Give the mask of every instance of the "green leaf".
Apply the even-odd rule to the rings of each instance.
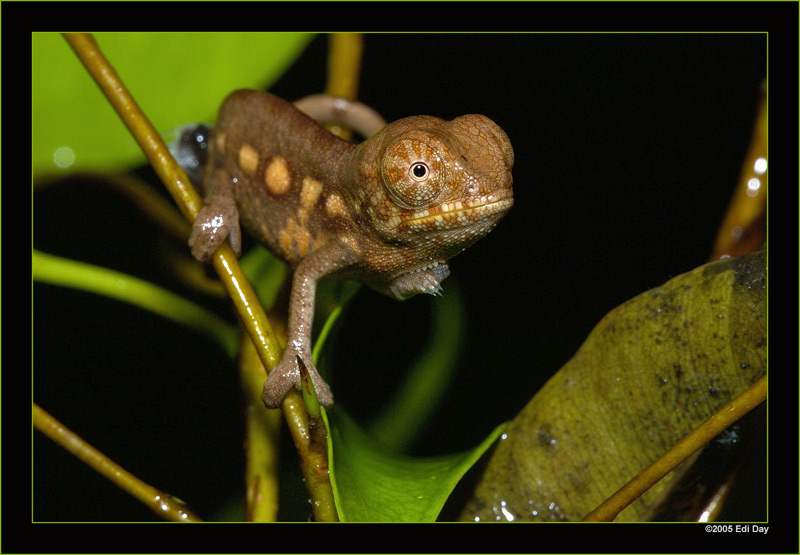
[[[640,295],[613,310],[602,319],[572,359],[554,375],[513,420],[491,458],[473,498],[460,517],[465,520],[579,520],[700,424],[762,377],[767,372],[766,250],[741,257],[707,264]],[[651,519],[685,468],[679,467],[621,512],[617,520],[635,521]]]
[[[402,385],[397,393],[371,425],[370,430],[373,436],[380,439],[391,450],[401,452],[412,442],[433,413],[449,383],[456,364],[463,337],[464,307],[460,293],[455,284],[450,284],[445,294],[441,297],[433,299],[434,321],[432,336],[426,348],[407,374]]]
[[[313,359],[315,364],[319,364],[319,357],[326,344],[328,338],[342,312],[349,301],[361,287],[360,283],[351,281],[323,280],[317,286],[316,312],[315,316],[322,324],[313,349]]]
[[[32,273],[34,280],[93,293],[129,303],[201,332],[212,338],[223,347],[230,356],[234,355],[237,348],[239,335],[237,329],[203,308],[183,298],[144,280],[106,268],[34,251],[32,263]]]
[[[303,49],[312,35],[305,33],[98,33],[94,35],[101,49],[159,132],[168,137],[176,127],[189,123],[212,122],[225,95],[238,88],[266,87],[279,77]],[[32,161],[34,174],[49,173],[58,175],[79,170],[116,170],[143,163],[144,157],[134,141],[63,37],[56,33],[32,33]]]
[[[404,379],[394,396],[384,407],[369,427],[369,433],[380,440],[387,449],[396,452],[403,452],[418,435],[439,403],[450,382],[462,343],[464,311],[463,300],[454,282],[442,297],[432,298],[434,317],[431,338],[424,350],[404,375]],[[317,315],[323,323],[314,347],[314,361],[318,364],[320,353],[324,348],[327,337],[348,301],[360,287],[357,283],[325,280],[319,284],[317,292]]]
[[[502,431],[503,425],[497,427],[481,444],[466,452],[441,457],[413,458],[388,452],[374,439],[361,430],[339,406],[323,412],[330,433],[329,452],[331,479],[340,519],[344,522],[431,522],[435,520],[453,489],[464,474],[492,444]]]

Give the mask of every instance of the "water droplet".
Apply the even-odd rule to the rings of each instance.
[[[53,153],[53,163],[58,167],[64,169],[71,167],[75,161],[75,153],[70,147],[62,146],[56,149]]]

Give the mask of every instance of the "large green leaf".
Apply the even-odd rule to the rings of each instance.
[[[338,406],[326,413],[330,432],[330,472],[340,519],[346,522],[430,522],[435,520],[453,489],[464,474],[492,444],[502,431],[503,426],[497,427],[480,445],[469,451],[446,456],[426,458],[413,458],[389,452],[374,438],[363,432]]]
[[[765,250],[745,256],[707,264],[638,296],[612,311],[599,323],[573,358],[543,387],[513,421],[492,456],[474,497],[462,514],[464,520],[580,520],[635,475],[767,372],[766,254]],[[618,515],[618,520],[645,520],[651,517],[681,473],[675,470]]]
[[[101,49],[159,132],[168,135],[176,127],[190,122],[212,121],[219,105],[230,91],[243,87],[265,87],[279,77],[310,39],[310,34],[292,33],[96,33],[95,37]],[[115,170],[143,162],[144,158],[138,147],[63,37],[56,33],[33,33],[32,38],[32,165],[34,174],[47,173],[61,174],[78,170]]]
[[[400,454],[421,429],[449,383],[462,333],[463,306],[457,288],[450,286],[448,293],[434,303],[435,320],[431,340],[405,378],[395,397],[369,431],[362,430],[339,405],[324,413],[330,433],[329,440],[330,473],[340,520],[354,522],[429,522],[435,520],[456,484],[496,439],[503,426],[498,427],[479,445],[468,451],[440,457],[416,458]],[[315,349],[315,354],[325,341],[326,332],[335,321],[353,290],[330,282],[323,282],[319,294],[322,313],[330,313]]]
[[[330,473],[340,520],[353,522],[430,522],[435,520],[456,484],[497,438],[503,426],[497,427],[482,443],[467,451],[439,457],[408,457],[400,453],[415,437],[437,404],[449,381],[461,340],[463,311],[462,302],[457,288],[451,286],[447,294],[434,303],[435,320],[431,341],[410,370],[394,398],[368,432],[362,430],[339,405],[325,413],[330,434],[329,439]],[[339,300],[332,304],[337,310],[331,310],[328,324],[335,320],[348,294],[339,288]],[[316,348],[325,340],[322,333]],[[322,298],[327,297],[323,286]]]

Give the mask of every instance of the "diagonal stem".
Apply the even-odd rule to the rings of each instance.
[[[126,470],[102,453],[93,447],[47,412],[34,403],[33,408],[33,421],[34,427],[118,486],[146,505],[156,514],[169,520],[180,522],[198,522],[202,520],[174,497],[144,482]]]
[[[651,464],[584,517],[583,521],[611,521],[626,507],[696,451],[701,448],[727,428],[761,403],[766,400],[768,379],[765,374],[744,392],[724,406],[702,424],[684,437],[662,456]]]
[[[112,67],[103,55],[91,34],[83,33],[66,33],[65,38],[88,70],[130,131],[186,218],[193,222],[203,202],[182,169],[173,159],[160,136],[141,110]],[[272,369],[280,359],[281,350],[271,325],[251,286],[245,277],[230,246],[226,242],[214,256],[213,265],[233,301],[242,322],[265,368]],[[292,391],[284,401],[282,408],[300,456],[302,468],[316,468],[321,465],[312,458],[316,451],[308,448],[308,421],[300,392]],[[319,512],[315,511],[316,520],[330,520],[330,512]],[[319,504],[314,502],[316,492],[310,491],[313,507],[317,508]]]

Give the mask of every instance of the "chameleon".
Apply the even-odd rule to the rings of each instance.
[[[242,228],[293,268],[287,331],[288,339],[282,359],[267,377],[261,398],[267,408],[278,408],[291,387],[300,387],[300,364],[307,370],[321,405],[332,406],[333,392],[312,363],[311,333],[318,280],[330,277],[357,281],[400,301],[418,294],[441,295],[441,284],[450,274],[448,260],[490,232],[513,205],[512,170],[515,155],[507,134],[485,115],[467,114],[448,121],[432,116],[409,116],[387,125],[359,144],[339,138],[293,104],[264,91],[237,90],[223,100],[214,128],[204,128],[187,139],[203,144],[188,176],[204,195],[204,205],[194,223],[188,243],[195,259],[207,263],[226,238],[237,255],[241,254]]]

